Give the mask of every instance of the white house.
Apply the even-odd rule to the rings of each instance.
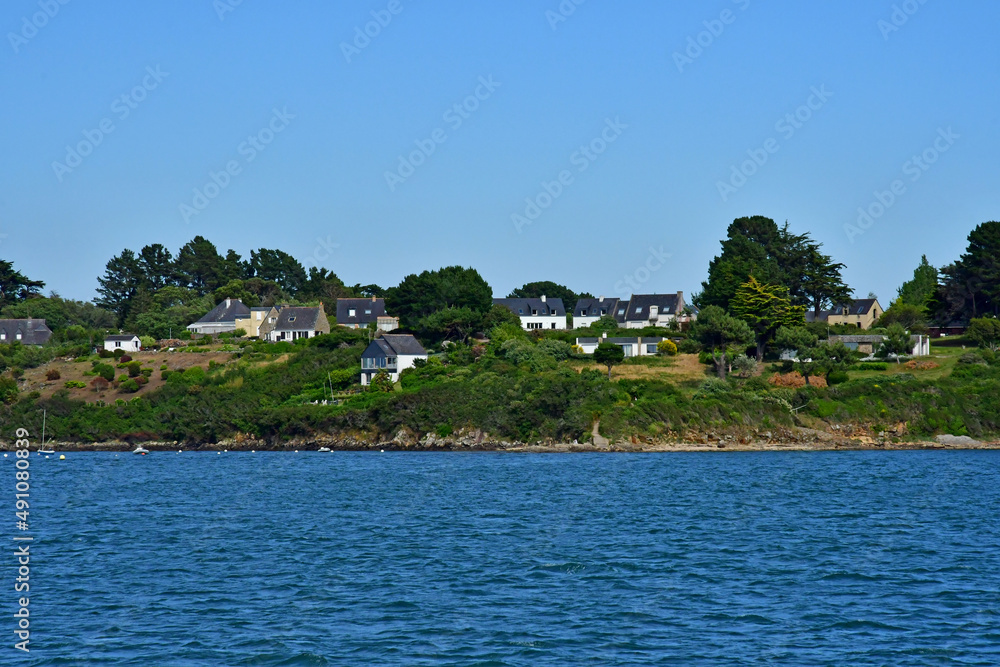
[[[141,343],[138,336],[130,334],[124,334],[122,335],[115,335],[107,336],[104,341],[104,349],[113,352],[120,349],[126,352],[137,352],[141,350]]]
[[[602,317],[609,316],[614,317],[619,307],[619,298],[607,298],[601,296],[597,298],[582,298],[578,300],[572,314],[573,318],[573,328],[578,329],[587,327],[596,322]]]
[[[626,358],[642,356],[653,356],[657,354],[657,345],[665,339],[661,337],[609,337],[605,334],[600,338],[576,338],[576,344],[582,349],[585,354],[593,354],[601,343],[612,343],[622,348]]]
[[[317,307],[291,307],[285,306],[281,308],[272,329],[265,334],[265,339],[270,342],[293,341],[303,338],[311,338],[321,335],[330,333],[330,326],[322,304]]]
[[[361,385],[367,386],[375,375],[382,371],[386,372],[393,382],[398,382],[400,373],[414,366],[417,359],[427,360],[428,354],[413,335],[406,334],[386,334],[374,340],[362,354]]]
[[[559,329],[565,330],[567,326],[566,312],[561,298],[548,298],[544,295],[539,298],[510,298],[493,300],[494,305],[501,305],[520,317],[522,326],[526,330]]]

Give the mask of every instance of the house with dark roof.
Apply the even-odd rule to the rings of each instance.
[[[266,335],[266,340],[271,342],[286,341],[293,341],[303,338],[310,338],[320,335],[330,333],[330,325],[321,302],[318,307],[295,307],[283,306],[278,312],[277,320],[272,328]]]
[[[343,298],[337,300],[336,324],[347,328],[356,329],[365,328],[374,323],[378,329],[387,332],[392,331],[399,328],[399,319],[386,314],[384,299],[372,297],[370,298]]]
[[[188,330],[195,334],[207,335],[235,331],[237,318],[246,318],[250,313],[250,308],[243,304],[240,299],[233,299],[227,298],[199,320],[187,326]]]
[[[7,344],[18,342],[23,345],[42,346],[50,339],[52,332],[47,326],[45,319],[29,319],[0,319],[0,343]]]
[[[618,326],[624,328],[666,327],[673,321],[688,322],[695,318],[686,312],[683,292],[668,294],[633,295],[630,299],[579,299],[573,313],[574,328],[586,327],[595,322],[602,316],[611,316],[618,322]]]
[[[374,376],[383,371],[387,373],[393,382],[397,382],[401,373],[405,370],[414,367],[416,359],[427,360],[428,354],[414,336],[407,334],[385,334],[370,343],[362,355],[361,385],[368,386]]]
[[[848,304],[839,305],[829,310],[820,311],[818,316],[813,310],[806,313],[806,322],[824,322],[832,326],[840,324],[852,325],[864,330],[871,329],[885,311],[876,299],[857,299]]]
[[[273,329],[278,317],[278,311],[274,306],[268,307],[256,307],[250,308],[250,312],[245,316],[238,316],[235,321],[236,330],[243,330],[247,337],[264,339],[269,332]]]
[[[137,352],[141,350],[141,342],[138,336],[131,334],[114,335],[106,336],[103,343],[104,349],[113,352],[120,349],[126,352]]]
[[[607,298],[601,296],[597,298],[579,298],[572,313],[574,329],[585,328],[598,321],[601,317],[612,316],[617,311],[619,304],[619,299],[615,298]]]
[[[567,329],[566,311],[561,298],[548,298],[543,294],[540,298],[517,298],[493,299],[493,304],[505,307],[520,318],[522,326],[525,330],[560,329]]]
[[[576,345],[580,347],[584,354],[593,354],[601,343],[609,343],[617,345],[622,348],[626,358],[642,356],[654,356],[658,353],[657,345],[665,339],[661,337],[610,337],[605,333],[601,338],[592,337],[576,338]]]

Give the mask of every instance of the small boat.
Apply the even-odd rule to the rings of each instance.
[[[37,455],[54,455],[55,451],[51,449],[45,449],[46,425],[46,421],[47,411],[43,409],[43,416],[42,439],[38,450],[37,451]]]
[[[37,451],[38,454],[43,455],[54,455],[56,451],[49,449],[39,448]]]
[[[326,447],[322,447],[318,449],[318,452],[331,452],[332,450],[330,448]]]
[[[144,448],[140,445],[138,445],[136,449],[131,452],[134,454],[145,455],[149,453],[149,450],[148,450]]]

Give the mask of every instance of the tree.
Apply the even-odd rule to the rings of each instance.
[[[32,280],[13,268],[13,263],[8,261],[0,260],[0,307],[34,298],[41,296],[41,290],[44,286],[45,282]]]
[[[766,346],[772,341],[777,331],[783,326],[794,326],[804,324],[804,306],[796,306],[792,304],[788,288],[779,285],[759,283],[752,275],[749,280],[740,286],[732,301],[732,314],[748,323],[756,336],[756,359],[758,363],[763,361]]]
[[[892,306],[899,305],[911,306],[924,311],[933,298],[938,288],[939,273],[937,269],[929,264],[926,255],[922,255],[920,265],[915,269],[912,280],[906,282],[899,288],[897,299]]]
[[[603,342],[599,344],[594,353],[594,359],[596,363],[606,366],[608,370],[608,380],[610,381],[613,366],[622,363],[624,359],[624,351],[622,347],[612,343]]]
[[[200,294],[205,294],[213,291],[227,282],[226,278],[227,268],[224,261],[213,244],[202,236],[197,236],[182,247],[178,253],[176,261],[176,271],[179,284],[184,287],[188,287],[195,290]]]
[[[389,374],[384,370],[380,370],[376,375],[372,377],[369,387],[369,391],[380,393],[388,393],[394,391],[394,384]]]
[[[418,275],[412,274],[408,276],[397,286],[386,291],[385,297],[387,310],[397,315],[405,327],[414,328],[418,326],[420,319],[440,310],[448,308],[468,308],[481,314],[486,313],[492,306],[492,289],[475,269],[453,266],[434,271],[425,271]]]
[[[887,328],[886,337],[879,349],[877,353],[880,357],[887,358],[893,356],[896,358],[897,364],[901,363],[901,357],[911,354],[913,348],[913,344],[909,333],[901,324],[894,324]]]
[[[967,249],[958,262],[942,269],[943,284],[938,295],[937,319],[946,324],[952,321],[966,322],[987,315],[1000,316],[1000,222],[991,221],[979,225],[969,235]]]
[[[727,368],[727,358],[735,355],[740,348],[744,349],[755,342],[754,332],[744,320],[731,316],[718,306],[706,306],[701,312],[691,331],[692,337],[700,342],[705,350],[711,354],[719,377],[725,380]]]
[[[510,324],[521,328],[521,319],[509,309],[504,306],[498,305],[493,305],[482,318],[482,326],[483,332],[488,334],[492,329],[502,324]]]
[[[972,320],[966,334],[966,336],[980,347],[988,349],[994,352],[1000,351],[1000,320],[993,318],[978,318]]]
[[[465,342],[469,335],[482,328],[483,316],[470,308],[446,308],[435,312],[421,319],[419,323],[419,330],[426,336],[438,339],[453,340]]]
[[[924,309],[915,305],[903,303],[897,300],[888,310],[883,313],[876,325],[879,328],[887,328],[893,324],[899,324],[909,331],[917,333],[926,333],[927,329],[927,323]]]
[[[822,366],[819,356],[819,339],[817,335],[805,327],[783,327],[777,332],[775,340],[777,346],[783,350],[795,353],[795,367],[803,376],[808,387],[810,384],[810,377],[820,374]]]
[[[171,252],[160,243],[143,246],[137,258],[141,277],[142,286],[154,292],[174,283],[176,270]]]
[[[657,344],[657,353],[664,356],[676,356],[678,353],[678,347],[674,342],[668,339],[664,339]]]
[[[97,290],[99,298],[94,301],[97,306],[108,309],[116,314],[119,326],[124,322],[129,312],[132,300],[143,281],[142,270],[138,259],[133,251],[125,249],[121,254],[112,258],[107,264],[104,276],[98,278],[99,286]]]
[[[353,292],[347,288],[341,279],[333,272],[325,268],[319,268],[314,266],[309,269],[308,278],[302,291],[299,296],[322,301],[328,314],[336,313],[336,300],[342,298],[347,298],[353,296]]]
[[[213,294],[214,302],[219,303],[227,298],[234,299],[238,299],[248,307],[257,307],[260,301],[258,296],[246,288],[244,281],[236,279],[231,281],[215,290]]]
[[[294,257],[280,250],[275,250],[262,248],[257,251],[251,251],[251,259],[249,263],[249,276],[276,283],[284,291],[294,296],[306,287],[307,281],[307,276],[304,268]]]
[[[787,223],[780,229],[772,219],[760,216],[736,219],[727,230],[727,239],[722,241],[722,253],[709,263],[709,277],[695,303],[701,307],[713,304],[728,310],[739,287],[753,276],[764,283],[787,286],[793,305],[810,307],[817,313],[830,304],[842,302],[850,297],[852,290],[842,281],[841,272],[845,267],[821,252],[821,245],[812,240],[808,234],[792,234]]]

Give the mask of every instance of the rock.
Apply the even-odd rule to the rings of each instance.
[[[969,446],[978,445],[982,443],[967,436],[940,435],[935,439],[939,444],[946,445],[960,445]]]

